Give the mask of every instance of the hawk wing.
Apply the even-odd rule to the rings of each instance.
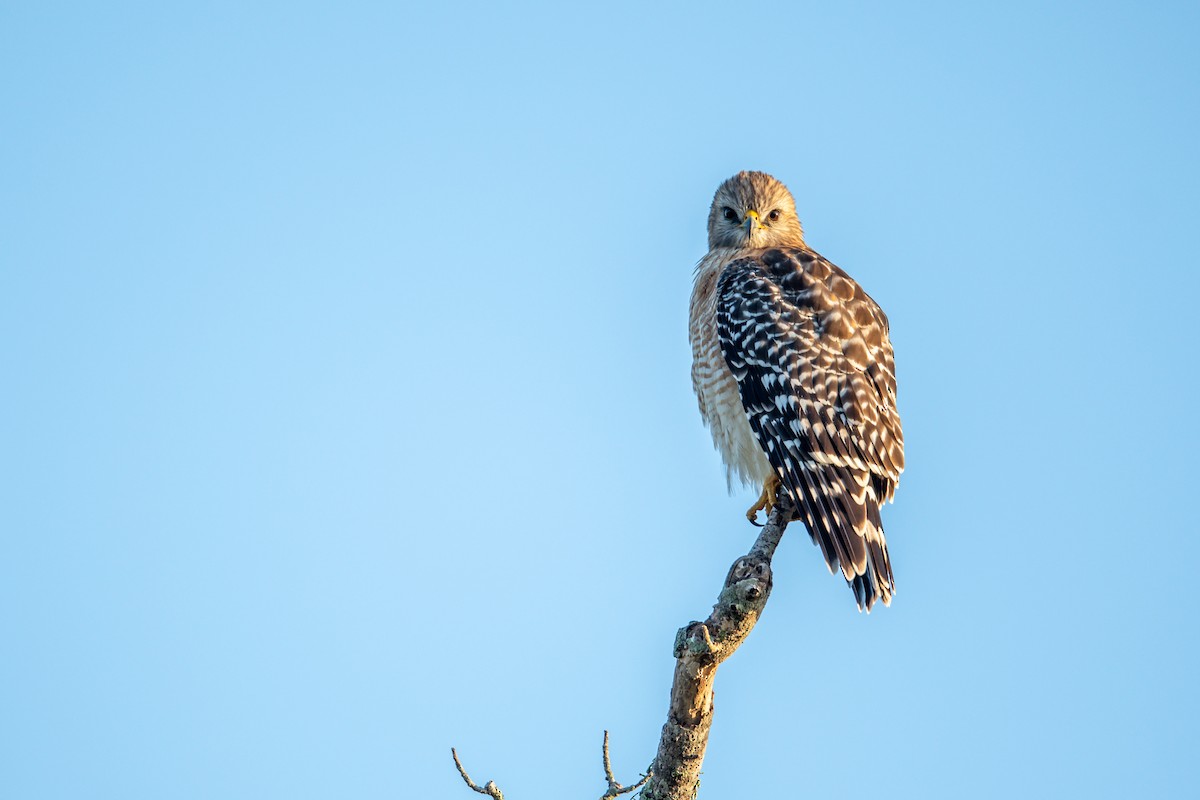
[[[844,272],[811,250],[791,248],[755,252],[732,262],[722,271],[717,288],[717,329],[723,355],[737,382],[750,425],[791,500],[796,516],[804,521],[831,571],[839,568],[853,589],[860,608],[870,609],[876,599],[890,603],[894,582],[879,513],[880,504],[891,499],[904,466],[902,431],[897,411],[893,350],[888,337],[888,319],[876,303]]]

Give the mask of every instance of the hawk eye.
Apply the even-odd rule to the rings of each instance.
[[[769,213],[768,217],[771,222],[777,222],[781,215],[781,213],[777,208]]]
[[[722,212],[724,219],[732,221],[737,221],[738,217],[737,213],[730,207],[723,207]]]

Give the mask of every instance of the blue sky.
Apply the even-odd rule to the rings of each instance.
[[[775,559],[776,587],[760,626],[718,676],[715,721],[700,796],[1115,797],[1194,794],[1200,784],[1194,567],[1200,560],[1191,469],[1198,443],[1195,217],[1200,205],[1198,15],[1194,4],[607,4],[590,9],[528,4],[237,4],[196,6],[10,3],[0,10],[0,368],[6,376],[0,442],[0,795],[17,798],[468,797],[448,757],[454,744],[477,780],[495,779],[510,798],[599,796],[601,730],[610,729],[617,777],[629,783],[651,760],[666,710],[675,629],[708,613],[726,569],[756,534],[740,517],[752,493],[730,495],[690,389],[686,319],[692,267],[705,250],[704,215],[717,183],[742,168],[767,170],[791,186],[811,245],[855,276],[891,316],[909,465],[885,520],[899,590],[892,607],[864,616],[800,529],[791,529]]]

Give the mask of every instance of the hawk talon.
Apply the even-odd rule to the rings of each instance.
[[[756,502],[746,513],[747,519],[754,525],[758,527],[764,527],[765,523],[761,524],[757,522],[757,514],[760,510],[764,510],[768,516],[777,504],[777,491],[780,485],[780,478],[774,472],[765,482],[760,496]]]

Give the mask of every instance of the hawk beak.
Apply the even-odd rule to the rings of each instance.
[[[763,227],[759,218],[759,216],[755,210],[747,211],[744,223],[747,240],[752,239],[755,231]]]

